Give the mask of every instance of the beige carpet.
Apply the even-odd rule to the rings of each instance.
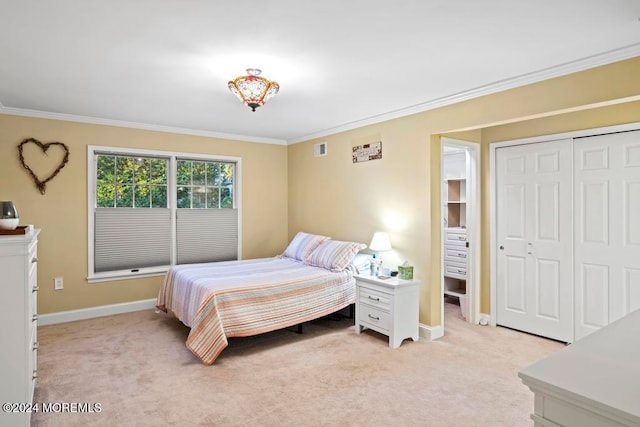
[[[461,319],[458,306],[446,304],[446,336],[434,342],[405,340],[399,349],[391,350],[383,336],[371,331],[356,336],[352,320],[338,321],[323,319],[307,324],[303,336],[288,329],[248,338],[234,338],[213,366],[203,366],[183,345],[189,330],[176,320],[162,313],[145,311],[39,328],[39,380],[34,397],[37,402],[77,402],[100,403],[100,413],[33,414],[32,426],[276,426],[295,425],[328,426],[529,426],[534,396],[516,377],[519,369],[562,347],[560,343],[506,329],[470,325]]]

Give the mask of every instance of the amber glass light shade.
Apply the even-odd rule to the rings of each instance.
[[[259,76],[261,74],[261,70],[254,68],[250,68],[246,70],[248,75],[238,77],[233,80],[228,82],[228,86],[231,92],[235,94],[244,104],[248,106],[254,111],[259,107],[265,104],[267,100],[277,94],[280,88],[278,83]]]

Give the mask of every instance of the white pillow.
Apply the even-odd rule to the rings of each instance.
[[[335,272],[344,270],[352,261],[357,253],[368,246],[364,244],[355,242],[348,242],[332,240],[325,240],[307,257],[303,260],[306,264],[327,269]]]
[[[329,239],[329,237],[299,232],[292,240],[282,255],[282,256],[302,261],[308,256],[309,256],[314,249],[323,242]]]

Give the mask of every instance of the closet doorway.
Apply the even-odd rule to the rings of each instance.
[[[444,298],[455,300],[460,306],[461,314],[468,322],[478,324],[480,319],[479,271],[480,267],[479,260],[479,163],[480,149],[479,144],[443,137],[441,141],[442,149],[441,179],[442,221],[442,242],[441,246],[442,274],[441,324],[444,325]]]

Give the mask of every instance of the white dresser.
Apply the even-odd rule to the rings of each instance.
[[[534,393],[534,412],[531,416],[536,427],[559,426],[571,427],[640,426],[640,333],[640,309],[616,321],[535,363],[520,371],[519,375],[522,380]]]
[[[391,278],[384,280],[375,277],[364,275],[355,275],[356,283],[356,298],[355,331],[359,334],[363,328],[368,328],[388,336],[390,348],[398,348],[405,338],[411,338],[416,342],[419,338],[419,324],[418,320],[419,300],[419,282],[414,280],[402,280],[395,278]]]
[[[37,335],[37,236],[40,230],[33,230],[26,235],[0,236],[0,326],[0,340],[2,347],[0,354],[0,403],[31,404],[36,381]],[[7,408],[3,406],[0,416],[0,426],[30,426],[30,414],[23,408],[15,407],[9,409],[22,409],[17,412],[6,412]]]

